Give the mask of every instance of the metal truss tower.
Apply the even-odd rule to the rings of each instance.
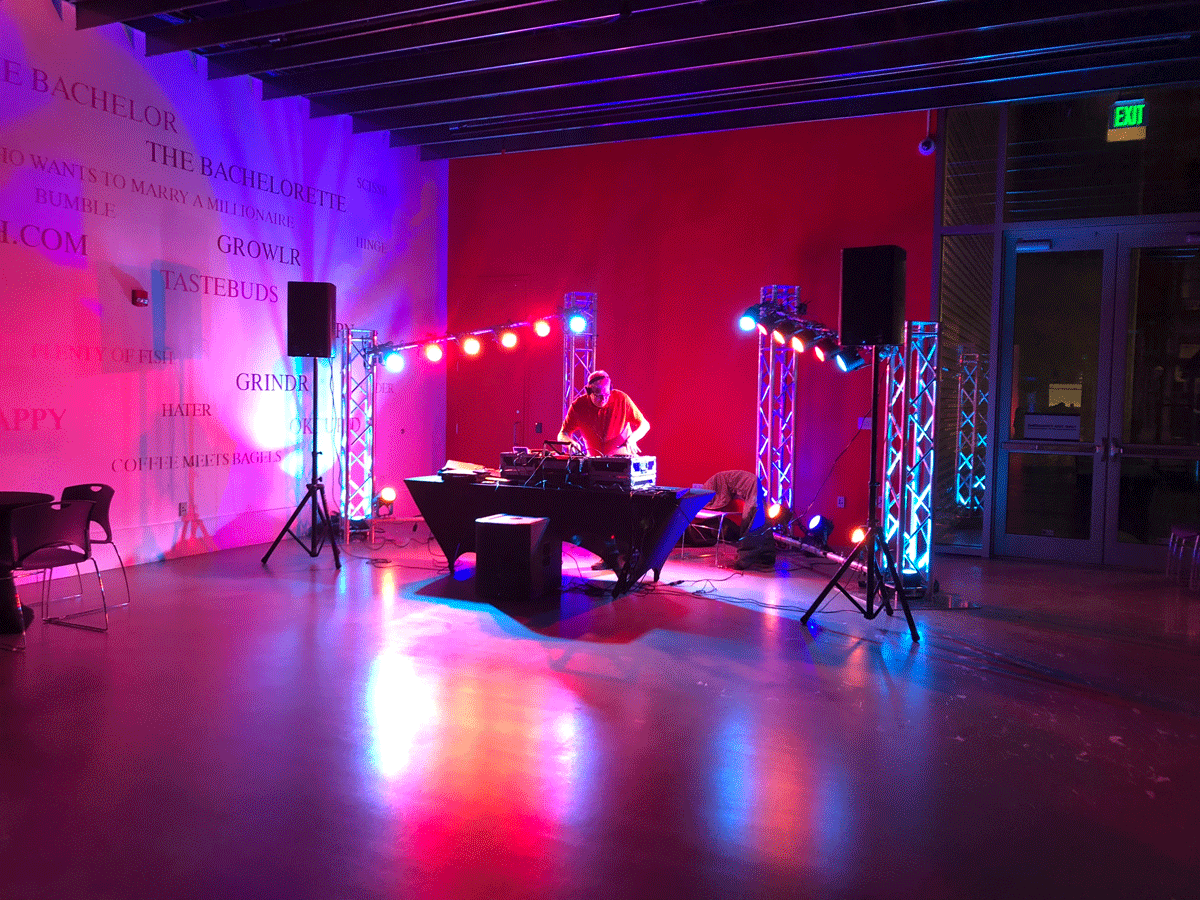
[[[877,348],[882,352],[889,349],[886,444],[882,503],[884,539],[893,548],[901,573],[917,572],[923,584],[928,584],[932,543],[933,493],[934,477],[938,326],[936,322],[909,322],[905,324],[904,346],[896,348]]]
[[[768,504],[777,502],[794,511],[793,476],[795,373],[795,354],[790,347],[774,342],[769,328],[759,327],[757,463],[756,474],[762,486]],[[771,315],[795,320],[800,313],[798,307],[799,287],[786,285],[771,285],[760,289],[759,322],[769,321]]]
[[[985,358],[972,348],[964,346],[959,348],[958,363],[958,396],[955,485],[955,502],[958,507],[973,510],[982,509],[986,485],[986,473],[988,378]]]
[[[906,364],[907,357],[902,348],[895,346],[881,346],[875,349],[881,356],[881,363],[886,363],[885,430],[884,459],[881,504],[881,522],[885,543],[891,548],[898,563],[902,565],[904,560],[901,533],[904,520],[904,489],[906,398],[907,379]]]
[[[597,295],[593,293],[569,292],[564,297],[561,309],[561,316],[563,331],[563,420],[566,416],[570,403],[581,394],[586,386],[588,376],[596,367],[596,327]],[[578,315],[583,317],[587,324],[583,331],[576,333],[570,328],[571,318]]]
[[[341,513],[343,542],[349,543],[352,525],[366,523],[369,528],[373,527],[374,505],[374,442],[375,366],[377,362],[377,331],[353,328],[339,324],[338,328],[342,341],[342,442]]]

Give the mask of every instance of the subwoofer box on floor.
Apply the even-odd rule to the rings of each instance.
[[[552,539],[548,533],[549,519],[499,514],[476,519],[476,593],[479,598],[506,601],[526,601],[561,588],[561,543]]]

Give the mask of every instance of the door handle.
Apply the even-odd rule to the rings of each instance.
[[[1018,239],[1015,244],[1014,248],[1017,253],[1034,252],[1042,252],[1051,250],[1053,246],[1052,241],[1048,239]]]
[[[1123,449],[1121,445],[1115,440],[1110,440],[1109,445],[1108,456],[1110,460],[1118,457],[1122,455]]]

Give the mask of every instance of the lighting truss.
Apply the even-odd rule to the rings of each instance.
[[[892,349],[889,363],[889,385],[884,490],[884,538],[895,550],[895,555],[902,572],[916,572],[924,585],[928,585],[932,544],[933,490],[934,478],[938,326],[936,322],[909,322],[905,324],[904,347]]]
[[[906,355],[900,346],[881,346],[874,349],[881,354],[881,362],[886,364],[885,431],[883,478],[881,498],[883,535],[885,543],[892,549],[896,560],[903,561],[904,485],[905,453],[906,390],[907,386]]]
[[[904,554],[899,556],[902,569],[914,569],[928,585],[932,542],[937,376],[938,322],[909,322],[906,327],[906,348],[910,390],[908,394],[906,435],[907,465],[905,481],[906,496],[905,507],[906,520]]]
[[[956,506],[976,511],[982,508],[986,485],[986,471],[988,380],[985,358],[972,348],[963,345],[959,350],[958,363],[958,399],[955,492]]]
[[[769,504],[775,502],[785,505],[788,510],[794,510],[793,493],[795,364],[795,353],[787,345],[780,345],[773,340],[770,330],[759,329],[757,474]],[[760,320],[772,313],[794,320],[801,312],[798,302],[799,286],[773,285],[761,288],[759,310]]]
[[[533,324],[529,322],[518,322],[503,326],[429,340],[379,344],[377,330],[357,329],[341,323],[337,325],[342,360],[341,421],[341,510],[343,541],[348,544],[353,525],[365,525],[373,532],[375,512],[374,503],[375,369],[386,352],[414,350],[432,342],[443,346],[451,340],[460,342],[467,337],[495,333]],[[563,312],[565,354],[572,365],[583,373],[578,376],[579,393],[594,365],[596,294],[566,294]],[[574,335],[565,325],[573,312],[585,312],[592,324],[588,334]],[[566,384],[571,384],[573,370],[564,365]]]
[[[421,341],[380,344],[376,330],[352,328],[339,322],[337,330],[341,345],[342,368],[341,415],[341,513],[344,542],[349,543],[352,526],[365,524],[373,532],[375,512],[374,503],[375,369],[386,352],[414,350],[432,342],[443,346],[451,340],[460,341],[467,338],[533,324],[526,321],[504,326]],[[568,336],[579,338],[579,349],[566,345],[585,369],[579,383],[586,384],[586,375],[594,361],[594,326],[591,335]],[[567,294],[568,302],[575,298],[590,298],[589,319],[594,325],[595,294]],[[577,304],[570,311],[581,309]]]
[[[352,523],[366,522],[372,528],[374,491],[374,442],[375,368],[379,356],[377,334],[375,330],[357,329],[338,324],[342,340],[342,422],[343,426],[341,514],[344,543],[349,544]]]
[[[583,391],[587,384],[587,377],[596,368],[596,323],[597,297],[596,293],[569,292],[564,295],[561,311],[563,330],[563,419],[565,420],[570,405]],[[575,334],[569,327],[570,317],[578,313],[585,316],[591,325],[585,333]]]
[[[380,361],[385,351],[402,353],[415,350],[421,350],[434,345],[444,353],[449,344],[457,343],[460,347],[469,338],[481,338],[488,335],[494,335],[499,339],[507,332],[515,333],[518,329],[537,324],[537,320],[510,322],[506,324],[457,333],[447,333],[440,336],[423,338],[419,340],[403,342],[393,342],[376,346],[376,362]]]

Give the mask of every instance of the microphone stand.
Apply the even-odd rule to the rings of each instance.
[[[266,564],[285,534],[289,534],[314,558],[318,556],[327,538],[331,547],[336,567],[340,569],[340,556],[327,506],[323,482],[318,473],[318,362],[313,356],[313,397],[312,420],[311,475],[305,496],[301,500],[263,558],[261,563]],[[292,530],[292,526],[305,506],[311,502],[311,524],[310,539],[308,543]]]
[[[887,544],[879,519],[878,504],[879,488],[877,435],[878,429],[880,354],[881,346],[872,346],[872,389],[870,438],[871,450],[868,499],[868,524],[864,536],[852,549],[834,575],[800,619],[805,624],[833,589],[839,590],[868,620],[872,620],[883,610],[890,616],[895,613],[886,592],[891,589],[903,610],[913,641],[918,643],[920,638],[890,549]],[[865,569],[866,600],[860,602],[839,581],[850,568]],[[879,557],[884,559],[885,568],[880,571]],[[859,555],[865,555],[865,559],[856,565]],[[881,605],[874,605],[877,596]]]

